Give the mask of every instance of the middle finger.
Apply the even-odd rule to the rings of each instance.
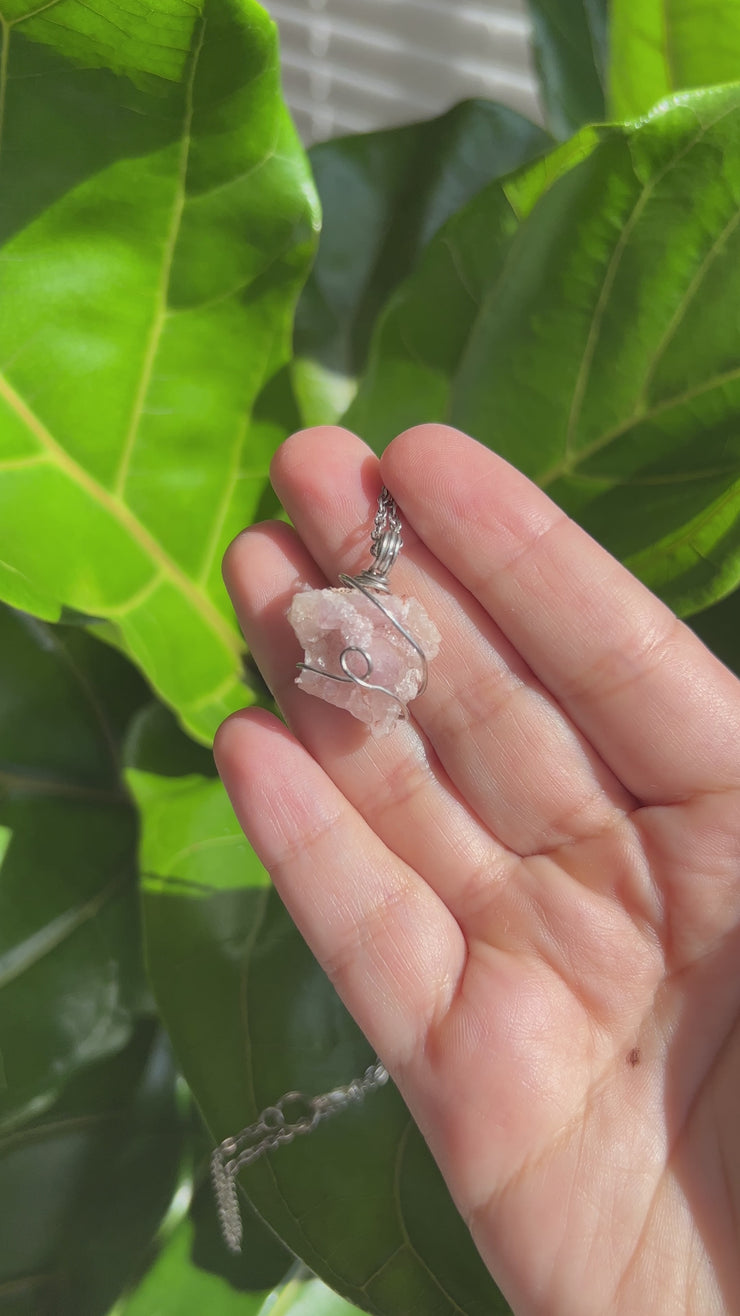
[[[393,571],[391,586],[395,593],[416,596],[430,614],[442,635],[442,647],[431,668],[428,689],[412,706],[414,717],[429,738],[450,779],[487,828],[506,847],[519,855],[539,854],[600,833],[619,823],[635,802],[535,677],[487,613],[414,536],[408,524],[404,526],[405,547]],[[342,571],[352,572],[368,565],[368,535],[380,486],[377,460],[363,442],[344,430],[328,427],[295,435],[281,447],[272,466],[274,485],[310,554],[331,581]]]

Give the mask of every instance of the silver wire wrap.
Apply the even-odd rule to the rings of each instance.
[[[395,501],[387,489],[382,487],[371,537],[371,555],[375,562],[355,577],[341,572],[338,579],[347,588],[358,590],[380,610],[387,620],[414,650],[421,660],[421,679],[417,697],[426,690],[428,679],[428,663],[424,651],[412,635],[391,613],[377,595],[390,594],[388,575],[403,545],[400,519]],[[298,668],[337,682],[349,682],[369,691],[382,693],[398,704],[403,718],[408,718],[408,708],[396,693],[367,679],[373,672],[372,656],[359,647],[349,646],[340,653],[339,658],[342,675],[330,673],[302,662],[297,663]],[[349,668],[349,658],[355,653],[365,662],[365,672],[360,676]]]
[[[295,1091],[287,1092],[274,1105],[264,1109],[254,1124],[223,1140],[213,1151],[211,1159],[211,1175],[222,1234],[228,1248],[235,1253],[241,1252],[243,1230],[236,1183],[236,1178],[240,1170],[281,1145],[289,1143],[295,1138],[312,1132],[321,1121],[345,1109],[352,1104],[361,1102],[368,1093],[385,1085],[390,1077],[381,1061],[376,1060],[361,1077],[321,1095],[310,1097]]]

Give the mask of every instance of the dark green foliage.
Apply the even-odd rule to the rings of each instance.
[[[316,1093],[357,1076],[371,1060],[367,1046],[285,915],[235,822],[207,749],[219,719],[240,704],[270,698],[242,647],[220,579],[221,552],[239,527],[278,510],[266,476],[272,451],[290,429],[342,414],[379,449],[401,428],[424,419],[450,419],[510,458],[685,616],[728,664],[740,672],[740,348],[740,92],[736,85],[691,91],[644,114],[665,93],[736,76],[739,25],[735,3],[641,5],[615,0],[608,31],[602,0],[531,0],[549,126],[562,143],[503,107],[469,101],[432,122],[322,145],[311,156],[326,221],[311,275],[319,218],[311,171],[281,102],[275,29],[255,0],[156,0],[152,7],[60,0],[39,9],[10,0],[0,63],[0,230],[4,259],[0,317],[0,526],[0,787],[0,1316],[261,1316],[273,1307],[288,1316],[346,1316],[355,1304],[380,1316],[485,1316],[505,1309],[398,1094],[390,1085],[241,1177],[261,1218],[247,1212],[245,1257],[235,1263],[220,1245],[207,1180],[207,1149],[290,1088]]]

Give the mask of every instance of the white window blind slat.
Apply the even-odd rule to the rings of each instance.
[[[523,0],[493,0],[489,3],[451,3],[447,0],[275,0],[268,6],[280,29],[285,93],[306,143],[347,131],[366,131],[432,115],[469,96],[480,96],[501,101],[534,119],[540,119],[529,42],[530,27]]]
[[[432,8],[426,3],[412,10],[405,8],[393,16],[392,21],[378,22],[377,0],[366,2],[358,13],[355,0],[332,0],[331,9],[313,10],[300,0],[275,0],[269,9],[281,27],[289,23],[307,31],[322,29],[353,39],[360,43],[369,42],[395,48],[410,42],[416,47],[427,46],[432,37],[432,49],[441,39],[452,40],[459,47],[473,46],[482,37],[504,38],[511,35],[519,44],[527,41],[530,29],[529,21],[523,12],[492,5],[489,11],[474,10],[451,11]]]

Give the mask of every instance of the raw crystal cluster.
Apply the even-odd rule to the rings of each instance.
[[[301,670],[295,682],[309,693],[347,710],[367,725],[376,737],[387,734],[403,714],[406,705],[418,694],[423,682],[424,666],[420,655],[374,602],[359,590],[348,588],[303,591],[295,596],[288,611],[288,619],[305,652],[304,663],[316,671]],[[440,642],[439,633],[417,600],[397,598],[391,595],[378,595],[381,606],[412,635],[430,661],[437,655]],[[368,689],[369,684],[383,689]],[[342,669],[342,654],[346,670]]]

